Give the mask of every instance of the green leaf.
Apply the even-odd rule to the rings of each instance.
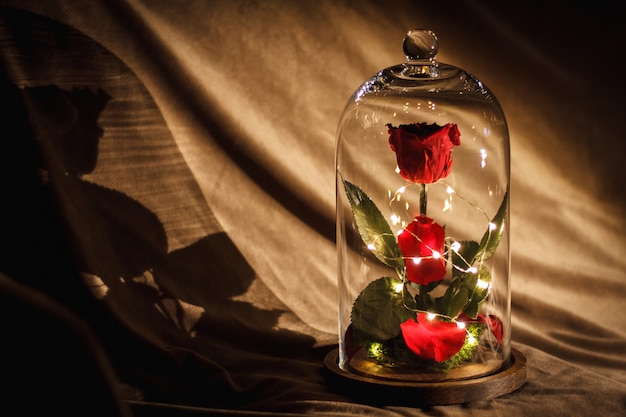
[[[474,273],[469,272],[465,274],[464,273],[461,283],[461,285],[468,289],[469,293],[471,294],[474,290],[478,281],[479,277],[479,276],[478,272]]]
[[[456,267],[452,269],[453,277],[458,277],[464,274],[464,271],[468,269],[473,263],[479,248],[479,244],[474,241],[459,241],[458,243],[461,245],[458,252],[452,252],[452,263]]]
[[[436,300],[436,305],[438,310],[451,317],[455,317],[462,312],[463,312],[475,319],[481,305],[490,292],[488,287],[484,288],[478,285],[479,281],[489,284],[491,281],[491,275],[489,269],[485,266],[481,264],[477,273],[465,273],[455,278],[447,289],[443,296]]]
[[[489,259],[493,255],[499,244],[504,231],[508,202],[508,197],[509,193],[508,189],[496,214],[491,222],[495,227],[489,227],[482,238],[475,258],[481,258],[482,261]]]
[[[459,253],[453,252],[451,257],[453,265],[453,279],[450,286],[444,295],[437,301],[437,305],[445,310],[449,316],[454,317],[463,311],[474,319],[477,315],[481,305],[489,293],[489,289],[478,286],[478,280],[489,283],[491,279],[490,271],[482,263],[493,255],[499,244],[504,231],[509,194],[507,190],[502,202],[481,240],[480,244],[473,241],[460,241]],[[474,273],[466,272],[477,261],[479,261],[478,271]]]
[[[483,300],[478,300],[472,299],[463,312],[473,319],[477,317],[481,304],[484,299],[483,297]]]
[[[404,291],[398,291],[398,285],[402,285],[402,281],[389,277],[384,277],[371,282],[358,296],[353,306],[351,316],[353,331],[356,343],[360,345],[374,341],[382,341],[390,339],[400,334],[400,324],[416,316],[416,312],[412,310],[412,306],[405,306]]]
[[[457,287],[458,286],[450,284],[446,290],[444,294],[440,297],[434,299],[435,312],[440,312],[444,315]]]
[[[489,287],[484,288],[480,286],[476,285],[479,279],[483,282],[489,284],[491,281],[491,274],[488,268],[483,265],[481,265],[479,272],[475,274],[476,278],[474,285],[472,289],[471,297],[470,301],[463,311],[470,317],[475,318],[478,314],[480,307],[488,295],[489,293]]]
[[[462,311],[469,301],[469,297],[470,293],[466,286],[461,286],[452,296],[450,300],[446,305],[446,315],[450,317],[456,317]]]
[[[383,263],[395,269],[401,274],[404,268],[404,262],[397,243],[396,237],[382,214],[371,199],[359,188],[348,181],[342,180],[343,182],[346,194],[352,209],[353,215],[361,237],[366,246],[371,248],[372,253]]]

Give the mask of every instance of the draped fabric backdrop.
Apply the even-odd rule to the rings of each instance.
[[[26,411],[79,410],[85,415],[253,415],[491,416],[508,415],[617,416],[626,413],[626,261],[625,124],[624,5],[606,2],[390,1],[270,1],[0,0],[1,139],[0,144],[0,302],[3,400]],[[402,41],[406,31],[418,28],[434,30],[440,41],[439,61],[459,66],[481,79],[495,94],[506,113],[511,142],[512,341],[527,356],[528,382],[513,394],[471,404],[422,408],[369,402],[328,386],[322,358],[337,344],[337,267],[335,241],[335,130],[345,103],[357,87],[379,70],[403,62]]]

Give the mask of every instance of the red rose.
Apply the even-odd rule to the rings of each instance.
[[[445,322],[436,318],[430,319],[427,313],[419,313],[417,317],[417,321],[411,319],[404,322],[400,326],[404,340],[408,348],[417,355],[423,358],[434,360],[440,362],[447,360],[459,351],[464,346],[466,335],[466,331],[464,327],[459,327],[455,322]]]
[[[433,223],[433,219],[421,215],[408,225],[398,237],[398,246],[405,260],[405,266],[407,277],[410,281],[424,285],[443,279],[446,273],[446,264],[443,256],[445,235],[444,230],[439,224]]]
[[[389,143],[391,148],[396,154],[397,163],[400,170],[400,174],[404,179],[416,183],[428,184],[433,183],[448,175],[452,166],[451,152],[454,146],[460,145],[460,133],[456,124],[447,124],[439,127],[436,123],[429,125],[425,123],[415,123],[394,127],[388,123]]]

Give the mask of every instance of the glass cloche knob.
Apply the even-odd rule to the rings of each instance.
[[[427,30],[410,30],[404,38],[403,48],[406,58],[405,68],[403,72],[403,76],[414,77],[436,77],[440,74],[437,68],[436,57],[439,45],[437,37],[434,32]]]
[[[438,49],[438,39],[434,32],[427,30],[410,30],[404,39],[403,48],[405,54],[408,61],[427,60],[434,63]]]

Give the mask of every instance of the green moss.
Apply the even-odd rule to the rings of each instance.
[[[475,351],[479,344],[479,340],[481,335],[485,329],[485,325],[478,323],[467,325],[467,333],[464,345],[457,353],[447,360],[442,362],[437,362],[433,360],[421,358],[411,351],[406,345],[401,335],[383,342],[373,342],[368,345],[368,357],[372,360],[382,365],[414,368],[419,369],[426,369],[444,372],[449,371],[473,360]]]

